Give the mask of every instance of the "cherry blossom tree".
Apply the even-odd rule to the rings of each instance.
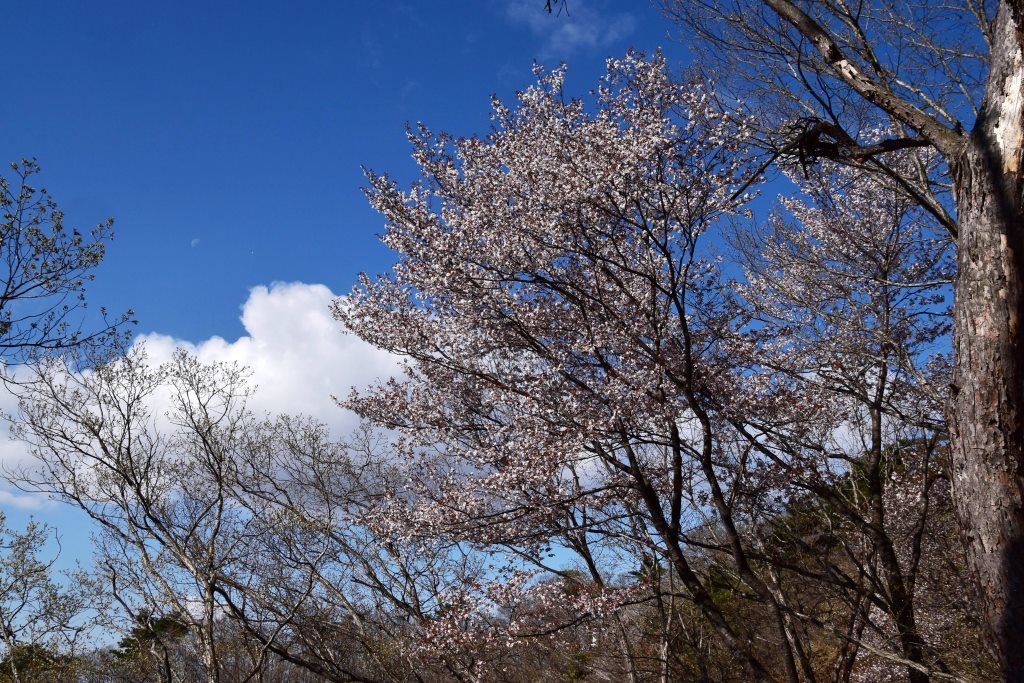
[[[743,452],[733,448],[726,408],[745,383],[722,333],[736,324],[739,311],[724,295],[715,259],[698,245],[721,218],[741,212],[743,199],[735,197],[750,172],[735,152],[748,132],[743,122],[718,115],[700,83],[677,84],[668,77],[663,58],[634,55],[609,63],[609,74],[596,93],[596,110],[562,96],[563,70],[540,74],[539,84],[520,94],[516,109],[494,102],[495,131],[486,138],[456,140],[421,129],[410,136],[425,179],[406,194],[385,176],[371,175],[370,202],[389,219],[384,241],[401,256],[390,277],[364,281],[351,300],[338,302],[337,314],[357,335],[410,359],[407,382],[391,382],[346,404],[385,425],[402,428],[417,505],[400,520],[420,533],[453,533],[470,542],[514,546],[525,556],[541,559],[553,537],[585,560],[638,520],[658,556],[668,559],[685,590],[724,641],[740,655],[751,677],[769,678],[769,666],[753,653],[747,636],[729,622],[684,552],[683,538],[692,508],[710,509],[729,537],[728,547],[741,581],[767,604],[780,666],[793,681],[798,675],[779,604],[751,562],[731,511],[732,479],[725,469]]]
[[[423,178],[404,192],[389,177],[370,173],[369,200],[388,220],[383,240],[399,257],[389,275],[363,279],[351,297],[337,301],[335,313],[355,334],[406,359],[406,377],[348,397],[345,405],[396,432],[407,486],[380,500],[375,525],[406,538],[445,538],[502,551],[503,556],[557,575],[569,556],[611,600],[631,601],[640,583],[620,595],[616,577],[660,566],[727,651],[736,652],[745,679],[815,680],[824,675],[812,656],[812,642],[831,641],[838,651],[829,668],[839,680],[849,680],[863,651],[917,679],[958,675],[918,625],[917,592],[923,546],[943,533],[932,521],[945,474],[946,428],[940,405],[949,367],[941,350],[948,341],[952,253],[949,235],[898,183],[841,167],[793,169],[807,198],[792,201],[760,231],[732,232],[746,275],[738,284],[720,238],[744,212],[745,192],[755,171],[740,154],[752,131],[748,121],[723,115],[700,82],[671,81],[661,57],[614,60],[591,105],[563,96],[564,71],[538,72],[539,84],[519,94],[515,108],[495,100],[492,132],[484,138],[456,139],[421,128],[409,134]],[[821,554],[784,520],[791,516],[844,527],[834,552]],[[935,156],[910,151],[879,158],[901,172],[935,163]],[[898,475],[918,496],[894,520],[887,509],[903,492],[888,480]],[[807,605],[827,594],[844,606],[841,615],[824,616]],[[679,621],[679,608],[662,609],[665,624]],[[665,652],[678,629],[664,629]],[[658,577],[653,601],[667,596]],[[799,562],[784,557],[798,547]]]

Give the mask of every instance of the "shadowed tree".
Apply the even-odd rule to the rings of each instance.
[[[685,28],[687,42],[696,46],[730,95],[722,101],[744,99],[755,112],[770,156],[797,155],[805,164],[824,157],[888,176],[947,227],[958,247],[954,316],[955,362],[948,400],[954,494],[968,558],[984,604],[991,645],[998,652],[1007,680],[1024,679],[1024,527],[1024,358],[1020,348],[1020,322],[1024,309],[1024,43],[1024,4],[1018,0],[965,0],[949,3],[829,0],[821,3],[796,0],[663,0],[665,11]],[[908,173],[889,167],[880,155],[887,151],[927,147],[938,153],[939,165],[919,164]],[[891,134],[879,139],[869,135],[880,127]]]

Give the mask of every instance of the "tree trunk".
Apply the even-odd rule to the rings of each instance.
[[[969,562],[975,576],[991,641],[1007,681],[1024,681],[1024,435],[1022,399],[1024,395],[1024,356],[1019,344],[1024,276],[1024,216],[1022,212],[1022,154],[1024,135],[1024,59],[1022,55],[1024,2],[1001,2],[994,33],[991,68],[979,119],[960,158],[953,161],[959,224],[958,272],[955,307],[955,369],[949,409],[954,495]]]

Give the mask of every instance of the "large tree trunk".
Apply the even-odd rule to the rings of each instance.
[[[958,274],[956,286],[954,349],[956,355],[952,390],[948,407],[954,496],[971,570],[976,578],[990,639],[1008,681],[1024,681],[1024,429],[1024,355],[1019,347],[1019,329],[1024,313],[1024,204],[1022,174],[1024,143],[1024,0],[1000,0],[990,39],[990,70],[977,123],[969,136],[936,112],[927,98],[904,98],[890,86],[899,76],[879,65],[861,69],[862,60],[843,52],[849,42],[830,34],[828,17],[846,27],[856,18],[827,4],[798,0],[761,0],[766,7],[801,36],[799,46],[786,47],[791,36],[777,36],[768,53],[782,49],[783,59],[770,60],[769,73],[783,61],[787,70],[813,48],[822,61],[819,66],[859,96],[920,137],[888,140],[885,149],[910,148],[927,141],[944,156],[953,172],[958,213]],[[724,49],[740,50],[753,59],[765,45],[744,31],[729,31],[727,21],[751,16],[765,31],[775,30],[770,22],[734,9],[740,2],[665,0],[670,12]],[[837,145],[816,148],[812,154],[860,161],[879,152],[880,145],[857,148],[854,143],[849,151]],[[713,19],[704,23],[700,14],[710,7]],[[822,102],[812,83],[805,82],[813,97]],[[857,136],[841,135],[849,143]],[[827,20],[819,23],[819,11]]]
[[[987,627],[1007,681],[1024,681],[1024,426],[1024,356],[1019,344],[1024,289],[1024,216],[1022,212],[1022,153],[1024,137],[1024,58],[1022,54],[1024,3],[1001,2],[992,47],[992,62],[981,113],[961,158],[952,160],[959,222],[959,247],[955,310],[955,369],[949,413],[952,445],[952,476],[955,499],[970,565],[977,579]]]

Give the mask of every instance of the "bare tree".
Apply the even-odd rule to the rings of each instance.
[[[667,0],[663,6],[686,30],[726,82],[736,86],[757,108],[774,152],[796,155],[807,161],[824,157],[861,166],[896,179],[905,191],[942,222],[958,244],[954,338],[955,362],[948,407],[955,497],[971,568],[980,588],[992,645],[999,654],[1007,680],[1024,678],[1024,650],[1018,646],[1024,636],[1024,554],[1024,355],[1020,353],[1018,328],[1024,306],[1024,244],[1020,227],[1024,219],[1024,100],[1020,95],[1024,78],[1024,6],[1018,0],[929,3],[766,0],[762,2]],[[932,147],[944,163],[935,173],[922,165],[909,174],[893,172],[878,155],[896,148]],[[892,134],[880,139],[865,140],[864,132],[880,122]]]
[[[372,525],[378,503],[403,485],[378,449],[369,443],[344,445],[331,441],[325,426],[295,416],[259,420],[245,407],[249,391],[242,369],[225,365],[204,365],[183,353],[155,368],[138,346],[121,357],[53,357],[30,367],[35,376],[20,381],[21,417],[17,433],[31,445],[37,461],[17,472],[16,483],[28,490],[47,493],[83,510],[97,524],[96,570],[122,611],[116,618],[127,631],[143,635],[153,672],[163,680],[272,681],[283,666],[297,667],[330,681],[405,681],[435,670],[439,678],[473,679],[484,653],[498,650],[487,618],[470,615],[475,624],[461,639],[450,643],[446,630],[486,575],[481,556],[443,539],[405,539]],[[187,633],[158,628],[169,619]]]
[[[16,481],[21,487],[48,493],[80,508],[99,526],[98,562],[119,601],[132,611],[172,612],[188,626],[198,645],[206,681],[220,681],[221,664],[216,635],[222,610],[220,578],[244,551],[248,518],[230,502],[229,485],[232,478],[233,451],[244,438],[252,417],[243,409],[247,393],[239,369],[227,366],[206,367],[181,353],[165,366],[151,368],[139,349],[80,373],[72,370],[70,357],[54,358],[33,366],[36,375],[19,386],[23,418],[17,434],[30,444],[39,461],[16,474]],[[159,399],[170,401],[166,415],[159,413]]]
[[[84,328],[81,313],[85,306],[85,288],[103,257],[107,243],[112,237],[112,219],[103,222],[86,235],[64,225],[64,216],[46,190],[33,186],[40,167],[32,159],[10,165],[14,175],[14,182],[0,175],[0,329],[0,353],[5,364],[21,362],[44,352],[101,342],[129,322],[131,311],[119,317],[108,319],[105,309],[101,311],[101,324]]]
[[[53,567],[59,556],[59,546],[50,552],[48,544],[57,542],[51,528],[31,521],[23,532],[10,530],[5,523],[5,516],[0,511],[0,630],[1,676],[16,683],[48,675],[56,675],[71,656],[77,653],[81,641],[87,638],[103,604],[104,590],[97,591],[97,583],[82,572],[70,572],[63,579]]]

